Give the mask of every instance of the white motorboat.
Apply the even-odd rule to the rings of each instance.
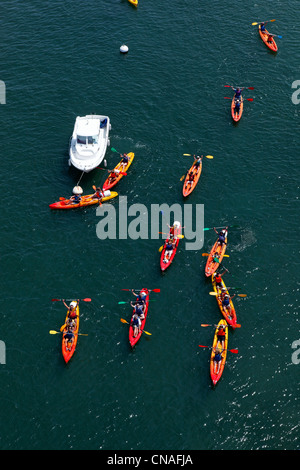
[[[85,115],[84,117],[77,116],[75,123],[73,132],[70,143],[69,156],[69,164],[84,172],[89,172],[95,168],[101,163],[105,156],[107,146],[110,145],[109,136],[109,132],[111,128],[110,120],[108,116],[98,115]]]

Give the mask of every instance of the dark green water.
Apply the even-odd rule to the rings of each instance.
[[[299,449],[299,365],[292,363],[292,343],[299,338],[298,310],[299,298],[297,233],[299,224],[299,165],[298,161],[299,105],[292,104],[292,82],[299,79],[299,2],[213,2],[160,2],[141,1],[137,10],[124,0],[51,1],[2,1],[1,79],[6,83],[6,105],[1,105],[1,165],[2,169],[1,252],[1,339],[6,345],[6,364],[0,364],[1,449],[97,449],[112,450]],[[135,162],[116,190],[132,204],[183,204],[180,178],[192,163],[183,153],[213,154],[214,160],[204,160],[202,177],[188,203],[205,205],[205,226],[239,224],[240,228],[229,231],[226,285],[238,285],[248,297],[234,299],[240,328],[229,334],[229,348],[238,348],[239,354],[228,354],[224,375],[214,390],[209,375],[210,352],[197,344],[212,345],[213,328],[201,328],[200,323],[217,323],[221,317],[215,298],[208,294],[212,286],[204,275],[205,259],[200,254],[209,250],[216,238],[212,231],[205,232],[203,250],[187,251],[183,240],[172,266],[163,276],[159,269],[159,247],[163,240],[98,240],[95,227],[99,221],[94,207],[68,212],[51,212],[47,204],[69,194],[81,175],[68,167],[68,144],[76,116],[94,112],[111,116],[111,145],[123,152],[135,151]],[[161,294],[153,294],[145,329],[153,336],[143,336],[133,353],[128,346],[128,327],[119,318],[130,319],[131,307],[117,303],[133,298],[121,288],[161,288]],[[65,318],[65,307],[51,298],[92,298],[92,303],[81,303],[80,331],[89,335],[80,337],[73,360],[66,366],[61,355],[61,336],[48,334],[50,329],[59,329]],[[243,93],[254,102],[245,102],[243,118],[236,127],[231,121],[226,84],[254,86],[256,90]],[[252,22],[276,18],[269,30],[282,35],[276,56],[267,50]],[[104,172],[97,170],[80,180],[85,193],[91,192],[91,185],[104,183]],[[119,160],[110,149],[106,156],[109,168]],[[123,42],[130,47],[126,57],[118,52]]]

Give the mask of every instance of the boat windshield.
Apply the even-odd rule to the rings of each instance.
[[[86,137],[84,136],[79,136],[78,134],[77,139],[77,143],[80,144],[86,144]]]
[[[97,144],[98,142],[98,137],[97,135],[95,136],[89,136],[87,137],[88,141],[88,144]]]

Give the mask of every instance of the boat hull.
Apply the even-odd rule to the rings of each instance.
[[[218,328],[221,325],[227,326],[227,324],[226,320],[222,319],[221,319],[215,331],[210,362],[210,374],[213,385],[216,385],[220,379],[223,373],[226,361],[227,354],[228,340],[228,328],[229,327],[225,328],[225,334],[224,349],[222,352],[222,358],[219,370],[216,370],[214,360],[215,350],[217,346],[218,340],[217,336]]]
[[[70,350],[67,349],[65,343],[64,338],[64,334],[67,332],[66,327],[63,331],[62,346],[62,354],[64,359],[66,363],[68,363],[74,354],[77,345],[79,326],[79,306],[77,303],[76,311],[77,315],[76,322],[76,327],[74,331],[73,332],[75,336],[74,337]],[[65,324],[66,323],[68,319],[68,315],[67,315],[65,320]]]
[[[232,300],[230,300],[231,313],[229,314],[225,308],[223,307],[221,298],[217,295],[216,297],[219,308],[222,314],[226,320],[227,322],[232,328],[236,328],[237,321],[237,317],[235,308],[233,304]],[[215,282],[214,275],[212,275],[212,284],[214,291],[214,292],[218,293],[217,287]],[[225,283],[222,277],[221,283],[221,287],[226,289],[226,294],[230,294],[227,288],[226,287]]]
[[[239,113],[235,112],[235,94],[234,96],[231,103],[231,114],[233,121],[237,122],[241,119],[243,112],[243,99],[241,98],[240,108],[240,112]]]
[[[174,233],[174,238],[176,239],[174,248],[170,256],[166,262],[164,261],[167,243],[168,242],[169,238],[166,239],[161,254],[160,261],[160,265],[161,271],[165,271],[171,264],[172,263],[177,251],[179,242],[180,239],[175,237],[178,237],[181,233],[181,228],[176,228],[175,226]]]
[[[208,257],[205,268],[205,274],[208,278],[210,276],[217,270],[221,263],[223,259],[226,249],[227,245],[227,236],[228,232],[226,232],[225,242],[222,246],[218,244],[218,240],[216,241],[211,250]],[[214,262],[214,258],[217,253],[219,256],[219,262]]]
[[[129,342],[131,347],[133,348],[139,340],[143,332],[148,312],[149,302],[149,293],[148,289],[144,288],[141,291],[141,293],[145,292],[146,294],[145,308],[144,315],[144,319],[141,320],[141,326],[140,331],[136,337],[134,335],[134,331],[132,325],[133,315],[132,315],[129,328]]]
[[[265,44],[271,51],[276,52],[277,52],[278,48],[276,43],[273,36],[272,41],[270,44],[267,40],[269,32],[266,29],[265,31],[267,32],[263,32],[261,31],[261,27],[259,24],[259,33],[261,38]]]
[[[183,196],[186,197],[194,190],[199,180],[202,170],[202,161],[197,169],[195,163],[192,165],[185,179],[183,187]],[[192,184],[190,184],[188,183],[189,179],[189,175],[191,171],[196,171],[195,176],[195,178]]]

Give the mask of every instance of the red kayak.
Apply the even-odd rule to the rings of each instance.
[[[243,111],[243,99],[241,95],[240,102],[240,108],[238,113],[236,110],[236,95],[234,95],[234,96],[231,103],[231,111],[232,119],[236,122],[238,122],[241,118]]]
[[[177,251],[178,246],[179,242],[179,236],[181,233],[180,223],[178,222],[174,222],[174,224],[170,231],[169,237],[165,240],[165,243],[162,250],[160,260],[160,267],[162,271],[164,271],[169,267],[173,260]],[[166,250],[167,246],[169,242],[173,244],[173,249],[169,251],[170,250]]]
[[[143,332],[146,321],[148,311],[149,303],[149,293],[148,289],[144,288],[139,292],[142,293],[146,293],[145,306],[144,315],[144,319],[141,320],[141,324],[139,333],[135,337],[134,335],[134,331],[132,326],[133,316],[133,314],[130,322],[129,331],[129,341],[132,348],[134,347],[139,340]]]

